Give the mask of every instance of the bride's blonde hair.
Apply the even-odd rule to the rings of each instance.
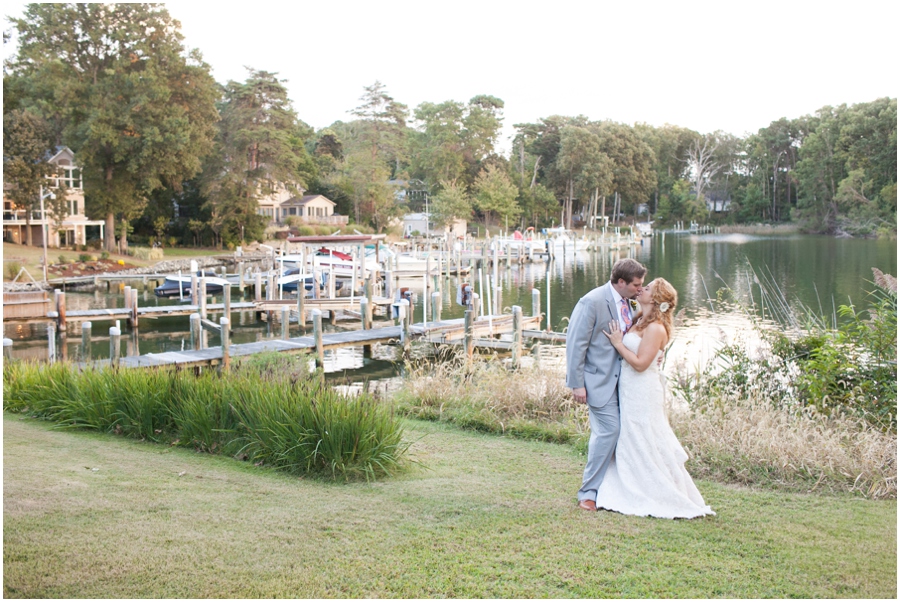
[[[673,318],[678,296],[676,290],[668,281],[660,277],[652,281],[648,286],[654,285],[652,296],[653,304],[653,308],[643,308],[641,319],[637,326],[637,330],[641,331],[648,327],[650,323],[657,322],[662,324],[666,331],[667,337],[670,340],[673,327]],[[661,306],[665,308],[665,311],[661,311]]]

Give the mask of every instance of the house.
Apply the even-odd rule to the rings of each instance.
[[[730,210],[731,200],[730,195],[724,191],[719,191],[709,190],[704,193],[704,198],[708,211],[712,213],[726,212]]]
[[[323,195],[317,194],[298,197],[293,197],[282,202],[278,207],[277,221],[283,223],[290,217],[298,218],[300,222],[339,225],[343,225],[349,222],[348,216],[334,215],[334,209],[337,204]]]
[[[452,224],[441,229],[436,228],[434,222],[430,221],[430,214],[422,213],[407,214],[403,218],[403,236],[406,238],[417,235],[426,236],[437,236],[448,235],[451,237],[465,237],[467,226],[467,221],[460,219],[456,219]]]
[[[105,220],[89,220],[85,214],[84,194],[81,168],[77,166],[73,151],[66,146],[56,148],[48,159],[49,163],[55,166],[55,173],[46,177],[44,187],[46,199],[47,192],[56,194],[63,186],[66,190],[66,215],[54,215],[46,200],[43,215],[39,205],[32,213],[30,226],[32,230],[32,240],[35,245],[43,245],[43,234],[45,227],[48,233],[47,246],[52,247],[83,245],[94,239],[102,240],[104,236]],[[5,193],[8,188],[4,182],[3,217],[3,241],[25,244],[27,237],[26,211],[16,206],[15,202],[8,198]]]
[[[258,199],[258,205],[257,214],[268,218],[267,222],[276,222],[280,221],[280,204],[294,197],[294,193],[286,188],[286,186],[279,184],[275,191]],[[302,195],[305,190],[301,187],[298,192]]]

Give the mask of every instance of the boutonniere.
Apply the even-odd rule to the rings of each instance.
[[[633,299],[629,299],[628,301],[631,311],[633,312],[637,311],[638,307],[638,306],[637,302]]]

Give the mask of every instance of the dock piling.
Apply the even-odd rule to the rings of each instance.
[[[316,350],[316,367],[322,367],[324,363],[323,329],[322,324],[322,311],[318,309],[314,309],[311,313],[312,313],[314,337]]]
[[[513,337],[512,360],[512,364],[514,368],[518,368],[521,360],[523,331],[523,322],[522,320],[523,314],[521,306],[512,306],[513,326]]]
[[[401,299],[399,303],[400,308],[399,308],[401,328],[401,343],[405,354],[408,351],[410,346],[410,334],[409,330],[410,324],[411,305],[407,299]]]
[[[12,339],[4,338],[3,341],[3,355],[5,360],[7,361],[11,360],[12,356],[12,349],[13,343]]]
[[[190,314],[190,325],[192,349],[197,350],[201,349],[201,318],[199,313]]]
[[[90,341],[92,324],[88,321],[82,323],[82,336],[81,351],[82,361],[86,362],[90,361],[91,356]]]
[[[441,308],[442,310],[441,293],[439,292],[434,292],[431,296],[432,322],[439,322],[441,319]]]
[[[474,351],[474,332],[475,310],[471,309],[465,310],[464,326],[465,330],[464,339],[465,350],[467,358],[471,358]]]
[[[225,317],[221,317],[220,320],[221,337],[222,347],[222,370],[227,372],[230,367],[230,337],[229,333],[230,329],[230,323],[229,319]]]
[[[196,271],[192,271],[191,276],[191,304],[195,306],[198,305],[199,290],[198,285],[198,277]]]
[[[56,356],[56,335],[57,325],[56,320],[57,316],[57,312],[49,312],[48,316],[51,320],[48,324],[47,330],[48,338],[48,359],[51,364],[55,362]]]
[[[131,290],[132,299],[130,307],[132,312],[131,317],[129,321],[132,329],[138,329],[138,292],[136,288]]]
[[[226,283],[223,288],[224,315],[228,319],[230,324],[232,318],[231,313],[231,289],[232,285],[230,283]]]
[[[287,305],[283,305],[281,313],[282,339],[287,341],[289,338],[289,329],[290,307]]]
[[[120,349],[120,342],[121,332],[119,328],[115,327],[109,327],[110,343],[110,362],[113,367],[117,367],[119,363]]]
[[[532,317],[540,316],[540,290],[536,288],[532,288]]]

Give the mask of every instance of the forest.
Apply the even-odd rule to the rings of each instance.
[[[74,151],[82,169],[87,215],[107,222],[105,248],[134,239],[166,241],[170,244],[232,246],[246,240],[262,240],[270,218],[258,214],[258,199],[279,191],[326,195],[357,226],[383,233],[404,213],[428,209],[438,226],[460,218],[489,227],[598,227],[652,220],[659,227],[687,220],[709,224],[792,223],[804,232],[851,236],[897,236],[897,99],[884,97],[860,104],[821,107],[807,115],[779,119],[742,138],[722,131],[703,133],[674,125],[627,124],[576,116],[547,115],[532,123],[517,123],[508,156],[498,150],[505,102],[487,93],[470,99],[424,102],[411,109],[378,81],[362,87],[358,107],[346,107],[352,118],[318,130],[303,122],[277,73],[251,68],[243,81],[216,82],[198,50],[185,47],[178,22],[161,4],[29,4],[22,18],[10,19],[18,39],[18,53],[4,64],[4,193],[22,208],[36,208],[49,150],[63,144]],[[53,210],[65,213],[64,202]]]

